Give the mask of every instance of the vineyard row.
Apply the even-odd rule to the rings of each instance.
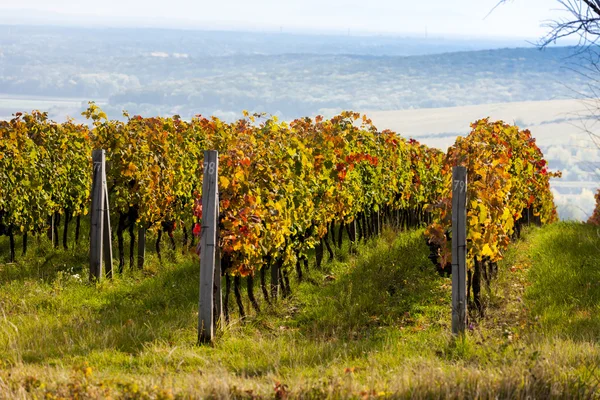
[[[288,123],[258,115],[247,115],[234,123],[199,116],[187,122],[176,116],[170,118],[131,116],[125,113],[126,122],[111,120],[92,102],[84,113],[90,125],[49,121],[46,113],[16,114],[11,121],[0,122],[0,232],[11,236],[11,259],[15,259],[13,235],[33,233],[40,234],[56,227],[59,218],[69,221],[87,214],[90,200],[92,148],[106,150],[108,191],[112,213],[117,215],[116,233],[119,247],[119,271],[124,271],[124,232],[129,230],[133,244],[134,230],[151,230],[171,236],[177,227],[183,227],[184,237],[201,234],[203,151],[211,148],[219,152],[220,245],[224,275],[251,277],[272,264],[286,271],[306,262],[308,251],[314,248],[319,264],[325,248],[331,253],[328,234],[336,223],[354,242],[379,231],[382,219],[406,226],[427,226],[426,234],[442,269],[450,260],[452,166],[465,165],[469,177],[467,211],[468,266],[474,276],[490,274],[527,215],[544,224],[558,219],[548,181],[560,174],[549,172],[547,164],[529,131],[485,119],[473,123],[468,137],[459,137],[446,153],[403,138],[390,130],[378,131],[366,116],[347,111],[333,118],[301,118]]]

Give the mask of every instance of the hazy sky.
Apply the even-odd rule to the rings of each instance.
[[[484,19],[496,4],[498,0],[432,0],[426,1],[390,0],[206,0],[109,0],[93,1],[71,0],[0,0],[0,17],[2,21],[20,23],[33,21],[37,23],[74,23],[100,25],[138,25],[168,27],[237,29],[299,31],[367,33],[399,33],[455,35],[474,37],[488,36],[537,38],[547,30],[540,26],[547,20],[559,16],[557,0],[513,0],[497,8],[491,15]]]

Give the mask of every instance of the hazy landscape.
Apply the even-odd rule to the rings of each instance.
[[[227,120],[238,118],[243,110],[268,113],[287,120],[320,114],[331,116],[344,109],[367,112],[381,129],[394,129],[404,136],[417,138],[427,144],[445,149],[456,136],[468,133],[470,122],[488,116],[513,122],[532,130],[553,168],[563,170],[563,178],[553,184],[561,218],[585,219],[593,207],[599,158],[597,149],[583,131],[582,114],[589,125],[588,105],[575,100],[591,93],[588,80],[579,68],[584,62],[572,47],[551,47],[541,50],[521,40],[465,40],[428,37],[360,36],[332,36],[278,33],[197,31],[188,30],[20,26],[0,25],[0,118],[8,119],[16,111],[47,110],[52,118],[63,121],[67,116],[78,118],[88,101],[95,101],[113,118],[121,118],[123,109],[134,115],[179,115],[188,119],[197,114],[218,116]]]
[[[5,96],[37,98],[41,96],[57,99],[52,115],[63,118],[65,112],[76,114],[78,110],[71,108],[74,99],[84,102],[94,100],[105,105],[112,116],[118,117],[124,108],[133,114],[179,114],[185,118],[200,114],[235,118],[243,110],[266,112],[287,119],[320,113],[331,114],[344,109],[369,110],[387,110],[446,107],[517,101],[545,100],[572,97],[587,90],[587,81],[577,72],[568,68],[578,63],[572,48],[513,48],[526,42],[475,42],[430,38],[320,36],[261,33],[123,29],[97,29],[2,26],[0,30],[0,93]],[[2,102],[0,116],[7,116],[21,105]]]

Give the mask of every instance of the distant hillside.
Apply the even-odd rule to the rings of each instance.
[[[94,29],[0,26],[0,118],[23,109],[11,104],[11,96],[80,99],[74,103],[61,101],[51,112],[62,119],[66,113],[77,115],[81,102],[92,100],[108,101],[106,108],[114,118],[123,110],[150,115],[178,113],[184,117],[200,114],[232,118],[244,109],[271,113],[286,118],[323,113],[328,115],[343,109],[389,110],[474,105],[478,104],[567,98],[588,90],[587,81],[567,66],[577,64],[572,48],[551,48],[541,51],[534,48],[479,50],[504,44],[497,42],[469,42],[383,37],[355,37],[161,30]]]

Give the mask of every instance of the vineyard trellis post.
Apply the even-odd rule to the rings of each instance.
[[[467,171],[465,167],[459,166],[453,167],[452,180],[452,332],[454,335],[463,334],[466,328],[467,316],[466,286],[467,282],[466,259],[467,246],[466,245],[466,214],[467,192]]]
[[[273,299],[277,299],[279,295],[280,286],[279,283],[280,278],[279,275],[280,274],[278,262],[276,261],[271,264],[270,269],[271,267],[271,295]]]
[[[105,150],[94,150],[92,154],[93,166],[92,198],[91,217],[90,248],[90,280],[99,282],[104,275],[109,278],[113,278],[112,251],[111,232],[109,210],[109,205],[106,174]],[[103,275],[103,257],[104,259],[104,266],[105,272]]]
[[[55,213],[52,213],[52,215],[50,219],[51,220],[50,233],[49,231],[50,236],[51,244],[53,247],[56,239],[54,235],[55,229],[54,230],[55,224]]]
[[[223,301],[221,283],[221,248],[217,245],[215,252],[215,264],[214,293],[214,299],[215,303],[213,320],[215,325],[216,326],[224,321],[223,306]],[[220,208],[219,204],[219,194],[217,190],[216,218],[216,222],[217,226],[216,231],[216,242],[219,243],[220,234],[219,223]]]
[[[141,227],[138,231],[138,246],[137,261],[138,269],[143,269],[145,261],[146,238],[146,231],[145,227]]]
[[[205,343],[210,342],[214,339],[215,327],[221,313],[220,306],[221,290],[220,279],[221,275],[217,233],[218,223],[218,151],[211,150],[204,152],[204,170],[202,190],[202,224],[200,245],[200,285],[198,331],[198,343]]]

